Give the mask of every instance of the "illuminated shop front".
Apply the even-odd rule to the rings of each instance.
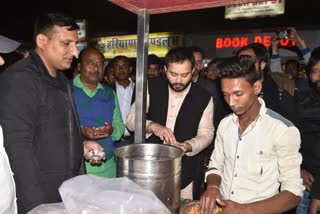
[[[95,39],[95,43],[98,48],[104,55],[106,59],[110,59],[116,57],[114,56],[122,55],[126,56],[130,58],[136,58],[137,54],[137,35],[122,35],[120,36],[113,36],[103,37]],[[164,57],[170,48],[181,47],[184,45],[184,38],[183,34],[168,32],[162,32],[160,33],[149,33],[149,50],[148,54],[154,54],[160,57]]]

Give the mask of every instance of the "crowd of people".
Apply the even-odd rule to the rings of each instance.
[[[198,46],[171,48],[163,59],[153,54],[148,56],[148,68],[146,72],[148,77],[146,117],[146,142],[172,145],[183,150],[181,174],[181,199],[200,200],[201,214],[211,214],[216,206],[222,207],[223,213],[280,213],[315,214],[320,211],[320,163],[318,150],[320,141],[320,47],[311,50],[296,31],[291,39],[301,47],[305,64],[301,65],[297,60],[288,60],[283,71],[279,51],[279,39],[274,35],[270,49],[259,43],[252,43],[239,49],[234,56],[210,61],[205,69],[203,65],[204,53]],[[61,202],[58,187],[66,180],[85,173],[108,178],[116,178],[116,164],[113,152],[115,148],[134,143],[135,119],[135,71],[131,59],[125,56],[115,56],[106,67],[104,55],[96,47],[86,47],[79,53],[76,45],[78,40],[77,33],[78,27],[73,18],[63,13],[46,13],[39,17],[35,25],[35,46],[0,73],[0,184],[4,187],[1,191],[0,213],[26,213],[41,204]],[[0,53],[5,54],[18,51],[20,43],[0,35]],[[92,158],[92,150],[104,153],[101,158]],[[71,70],[72,74],[68,79],[65,70]],[[0,66],[6,62],[0,54]]]

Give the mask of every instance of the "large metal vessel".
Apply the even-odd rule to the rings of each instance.
[[[114,152],[116,159],[117,177],[125,176],[131,179],[143,188],[153,191],[158,198],[167,206],[172,213],[179,213],[180,203],[181,166],[181,158],[184,154],[181,149],[169,145],[145,143],[143,144],[135,144],[119,147]]]

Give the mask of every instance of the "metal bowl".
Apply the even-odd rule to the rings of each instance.
[[[181,214],[200,214],[200,201],[192,201],[185,204],[186,205],[181,206],[180,213]],[[217,207],[213,210],[212,214],[217,214],[221,212],[223,210],[220,207],[216,206]]]

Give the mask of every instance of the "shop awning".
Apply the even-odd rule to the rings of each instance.
[[[252,2],[258,2],[264,0],[108,0],[111,2],[119,6],[136,14],[138,14],[140,9],[147,9],[149,14],[156,14],[173,12],[191,10],[203,9],[208,8],[219,7],[237,4],[242,4]]]

